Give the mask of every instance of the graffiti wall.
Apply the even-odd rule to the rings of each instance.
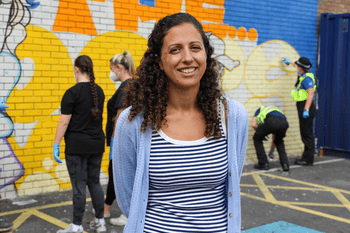
[[[0,5],[0,72],[1,76],[0,89],[1,106],[0,111],[0,184],[1,198],[6,198],[62,190],[71,188],[65,162],[59,164],[54,161],[52,154],[52,146],[60,113],[60,101],[65,91],[75,84],[73,72],[73,62],[76,57],[83,54],[89,55],[93,59],[96,81],[103,89],[107,100],[112,96],[118,86],[109,80],[109,59],[114,55],[128,49],[132,54],[137,67],[147,47],[147,39],[156,21],[169,14],[183,12],[191,13],[202,23],[207,35],[215,49],[215,55],[221,66],[221,86],[226,96],[242,103],[247,109],[250,123],[256,109],[262,105],[274,105],[279,107],[286,115],[290,125],[285,141],[288,155],[299,155],[302,150],[296,108],[290,94],[296,80],[296,69],[281,62],[283,55],[294,61],[301,56],[307,56],[315,66],[316,59],[316,44],[317,0],[301,0],[286,3],[275,0],[260,1],[256,0],[245,1],[227,0],[131,0],[127,2],[122,0],[1,0]],[[253,129],[250,129],[246,163],[256,162],[256,156],[252,141]],[[108,158],[109,148],[106,148],[101,168],[101,180],[105,185],[108,175]],[[105,111],[103,117],[105,126],[107,117]],[[60,155],[64,162],[64,152]],[[64,149],[64,141],[60,145]],[[311,71],[315,72],[314,65]]]

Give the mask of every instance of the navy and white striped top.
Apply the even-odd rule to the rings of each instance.
[[[194,141],[181,141],[172,139],[167,136],[161,131],[153,131],[152,136],[149,169],[149,195],[144,228],[144,233],[187,232],[227,232],[227,212],[225,202],[225,186],[228,170],[227,145],[225,127],[220,126],[223,137],[217,140],[213,138],[204,138]]]

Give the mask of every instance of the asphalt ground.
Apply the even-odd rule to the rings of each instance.
[[[350,232],[350,159],[329,156],[321,157],[315,156],[314,166],[300,166],[292,165],[295,158],[290,158],[290,172],[282,172],[277,158],[270,162],[270,170],[261,172],[254,169],[252,163],[244,166],[241,182],[242,224],[242,231],[251,232],[277,233],[287,231],[275,228],[282,221],[302,227],[302,230],[287,232],[313,232],[346,233]],[[72,191],[68,191],[29,196],[19,197],[12,199],[0,200],[0,218],[14,224],[12,232],[25,233],[54,233],[58,230],[66,227],[72,220]],[[94,232],[89,229],[88,222],[93,219],[91,198],[87,197],[86,210],[83,221],[84,232]],[[106,218],[107,233],[120,233],[124,230],[122,226],[112,226],[109,222]],[[121,213],[115,201],[111,209],[111,217],[118,217]]]

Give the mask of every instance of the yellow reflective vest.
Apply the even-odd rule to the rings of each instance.
[[[310,77],[313,80],[314,84],[314,91],[316,91],[316,85],[315,81],[314,76],[312,73],[308,72],[309,73],[306,73],[305,77],[301,77],[299,78],[299,82],[296,88],[292,90],[291,95],[294,101],[303,101],[307,99],[308,97],[308,95],[307,90],[303,89],[300,89],[302,83],[306,77]]]
[[[277,111],[283,114],[283,112],[276,107],[275,106],[269,107],[261,106],[260,109],[260,111],[256,118],[257,119],[257,123],[260,124],[260,123],[264,123],[265,117],[266,119],[267,114],[273,111]]]

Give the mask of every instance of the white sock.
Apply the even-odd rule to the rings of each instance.
[[[104,225],[105,225],[105,219],[103,218],[99,219],[98,219],[101,224]]]
[[[78,225],[72,224],[72,229],[75,233],[76,232],[81,228],[82,228],[82,225]]]

